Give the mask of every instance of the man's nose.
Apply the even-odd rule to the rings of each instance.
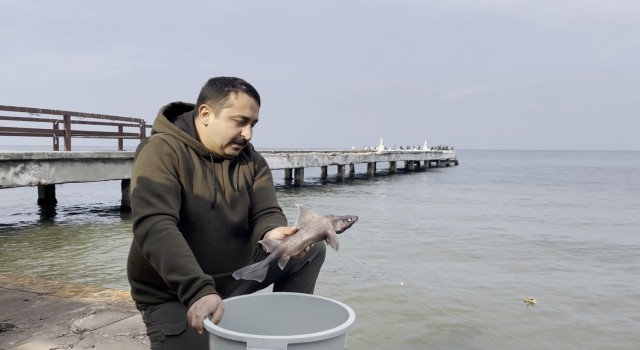
[[[250,141],[252,137],[253,127],[254,126],[248,125],[242,129],[241,135],[248,141]]]

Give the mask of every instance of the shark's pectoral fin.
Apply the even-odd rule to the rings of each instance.
[[[337,235],[335,232],[330,232],[326,239],[325,240],[330,247],[332,247],[337,253],[339,250],[339,243]]]
[[[260,243],[263,247],[266,252],[269,253],[273,252],[280,245],[282,241],[266,239],[265,240],[261,240],[257,243]]]
[[[291,257],[287,255],[283,255],[279,260],[278,262],[278,266],[279,266],[281,270],[285,270],[284,269],[290,258]]]

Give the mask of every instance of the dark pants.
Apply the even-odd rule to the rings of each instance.
[[[283,271],[274,263],[272,264],[266,278],[263,282],[239,280],[237,281],[230,276],[225,278],[216,279],[216,288],[223,299],[234,296],[249,294],[268,287],[273,284],[273,292],[292,292],[313,294],[316,281],[325,258],[326,246],[322,241],[313,245],[311,249],[302,259],[291,258]],[[150,339],[152,349],[209,349],[209,336],[207,332],[201,335],[188,325],[187,318],[187,307],[178,301],[155,305],[138,305],[142,310],[142,317],[147,327],[147,333]],[[260,251],[255,254],[255,262],[264,259],[266,255]]]

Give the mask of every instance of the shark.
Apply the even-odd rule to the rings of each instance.
[[[298,254],[315,242],[324,241],[338,253],[339,247],[339,243],[337,235],[349,229],[354,223],[358,221],[358,216],[352,215],[321,215],[315,212],[308,206],[301,204],[295,204],[298,209],[298,214],[295,225],[298,230],[293,234],[282,240],[270,240],[268,239],[259,241],[265,251],[269,254],[264,260],[244,267],[234,272],[232,276],[236,279],[252,280],[262,282],[265,278],[271,264],[277,261],[279,268],[284,269],[291,256]]]

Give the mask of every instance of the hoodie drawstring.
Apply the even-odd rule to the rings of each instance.
[[[216,184],[216,180],[215,163],[213,157],[211,153],[209,153],[209,156],[212,163],[212,176],[213,174],[212,183],[212,194],[213,200],[210,208],[214,208],[216,203],[217,197]]]
[[[215,164],[213,156],[210,152],[209,156],[212,163],[212,176],[213,174],[212,183],[212,194],[213,200],[210,208],[214,208],[217,200],[216,176],[215,168]],[[234,176],[234,180],[233,187],[236,192],[240,191],[239,190],[239,174],[240,162],[237,157],[235,160]]]
[[[239,190],[239,164],[240,162],[238,158],[236,158],[236,163],[234,171],[234,187],[236,192],[240,191]]]

